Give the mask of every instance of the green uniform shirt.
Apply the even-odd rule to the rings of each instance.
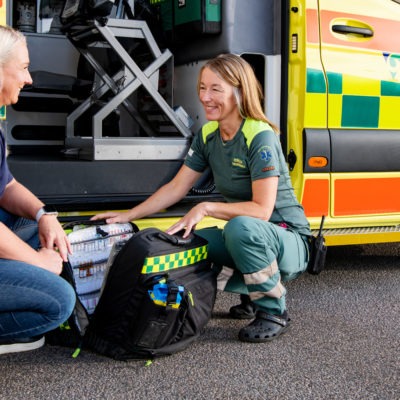
[[[195,137],[184,162],[186,166],[198,172],[202,172],[209,166],[213,173],[216,187],[227,202],[251,201],[252,197],[252,181],[273,176],[279,177],[276,205],[269,222],[278,223],[283,222],[296,231],[306,235],[310,234],[309,225],[302,207],[296,199],[278,136],[267,123],[250,119],[245,119],[238,132],[232,140],[224,143],[221,138],[217,121],[208,122]]]

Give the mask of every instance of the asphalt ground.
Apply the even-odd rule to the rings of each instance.
[[[77,359],[71,358],[71,349],[46,345],[42,350],[0,356],[0,399],[24,400],[55,399],[147,399],[363,399],[400,400],[400,243],[363,246],[329,248],[326,269],[318,276],[306,274],[286,285],[288,290],[288,309],[292,322],[291,329],[275,341],[261,344],[241,343],[237,338],[238,330],[248,322],[227,319],[227,309],[237,303],[238,296],[226,293],[218,293],[213,317],[200,339],[183,352],[157,360],[147,367],[143,361],[116,361],[84,350]]]

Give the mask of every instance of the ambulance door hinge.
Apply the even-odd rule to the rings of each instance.
[[[297,160],[297,157],[293,149],[290,149],[287,159],[289,168],[290,172],[291,171],[293,170]]]

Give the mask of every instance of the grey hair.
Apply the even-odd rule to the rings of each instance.
[[[0,25],[0,67],[2,67],[10,60],[15,44],[19,42],[26,43],[26,39],[24,35],[20,32],[8,26]]]
[[[236,87],[233,87],[233,93],[235,98],[239,113],[242,118],[246,118],[245,114],[243,110],[242,103],[242,98],[240,90]]]

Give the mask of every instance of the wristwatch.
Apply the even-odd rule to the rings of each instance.
[[[43,215],[51,215],[58,216],[58,212],[56,210],[53,206],[49,206],[45,205],[45,206],[39,209],[37,213],[35,218],[37,223],[40,219]]]

